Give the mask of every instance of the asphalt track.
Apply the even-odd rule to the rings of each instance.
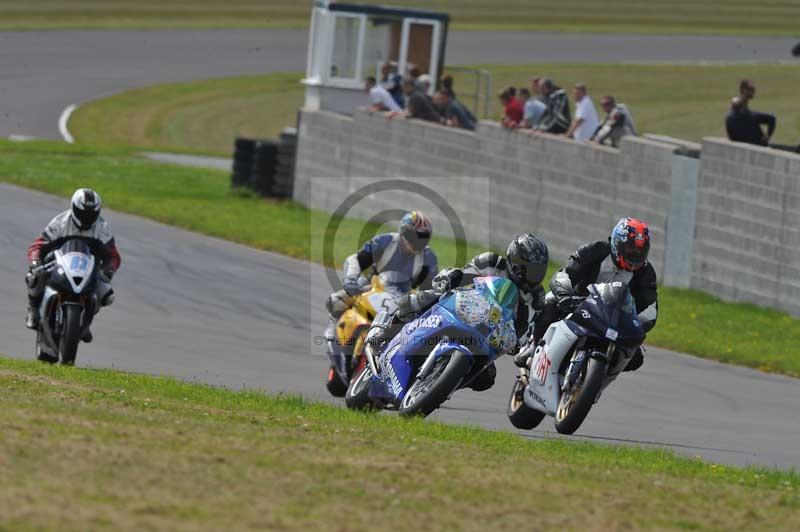
[[[20,135],[60,139],[57,124],[59,116],[65,107],[114,93],[160,83],[282,71],[303,71],[306,59],[306,32],[301,30],[209,30],[205,31],[50,31],[0,32],[0,136]],[[448,43],[446,65],[487,63],[526,64],[541,62],[763,62],[792,61],[790,51],[797,41],[791,38],[718,36],[678,36],[502,32],[451,32]]]
[[[94,327],[95,341],[80,348],[78,365],[167,375],[236,388],[244,387],[303,394],[311,398],[332,401],[322,383],[328,361],[314,341],[326,322],[321,302],[329,290],[320,266],[214,239],[128,215],[106,211],[123,255],[123,266],[115,281],[118,302],[100,314]],[[800,468],[800,423],[800,388],[796,380],[720,364],[652,348],[645,364],[638,372],[623,375],[604,395],[574,439],[608,443],[666,447],[679,453],[728,464],[756,464],[786,468]],[[0,353],[32,359],[34,334],[24,328],[24,249],[52,216],[67,205],[64,199],[0,184]],[[507,395],[515,373],[508,357],[500,362],[498,384],[488,392],[460,391],[432,417],[445,421],[478,425],[491,429],[512,430],[504,414]],[[538,430],[520,434],[533,438],[557,437],[548,418]]]

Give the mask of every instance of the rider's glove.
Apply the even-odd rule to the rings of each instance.
[[[432,289],[437,293],[442,294],[447,292],[460,283],[463,272],[459,269],[452,268],[443,270],[433,278],[432,283]]]
[[[353,278],[345,278],[343,283],[343,287],[346,293],[351,296],[359,295],[362,291],[361,285],[360,285],[357,277]]]
[[[557,304],[560,313],[564,315],[572,313],[583,300],[584,298],[577,296],[569,296],[559,299]]]

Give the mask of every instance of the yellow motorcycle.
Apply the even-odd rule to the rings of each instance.
[[[344,397],[353,375],[366,365],[366,359],[363,353],[365,338],[373,320],[379,312],[384,311],[391,313],[396,309],[396,301],[402,294],[386,290],[380,276],[375,274],[370,280],[370,284],[364,287],[366,291],[353,297],[350,306],[339,319],[336,325],[334,341],[328,341],[327,351],[331,364],[328,373],[326,387],[333,397]]]

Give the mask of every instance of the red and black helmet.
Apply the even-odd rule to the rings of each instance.
[[[415,253],[422,251],[428,244],[432,235],[432,225],[430,219],[425,215],[418,211],[413,211],[406,214],[401,220],[398,231],[402,243],[408,252]]]
[[[632,272],[641,268],[646,264],[650,247],[650,238],[649,229],[646,223],[635,218],[628,217],[620,219],[613,229],[610,237],[611,255],[613,260],[617,267]]]

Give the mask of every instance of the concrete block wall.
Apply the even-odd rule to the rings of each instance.
[[[502,249],[513,236],[524,231],[536,232],[548,241],[554,260],[565,260],[582,242],[607,238],[610,228],[619,217],[630,214],[648,220],[653,229],[652,260],[660,273],[664,268],[665,231],[671,196],[671,164],[676,146],[640,138],[625,140],[621,150],[573,142],[567,139],[505,130],[491,122],[482,122],[475,133],[414,120],[388,119],[381,115],[358,111],[351,117],[321,112],[304,112],[301,116],[295,191],[297,200],[314,208],[333,212],[345,197],[365,185],[396,177],[422,184],[444,197],[457,213],[470,240]],[[412,192],[396,191],[389,194],[377,194],[368,202],[358,203],[349,214],[368,219],[380,210],[417,207],[431,213],[437,228],[447,229],[448,223],[435,204],[428,205]]]
[[[800,156],[771,149],[734,143],[721,139],[708,138],[703,141],[697,200],[696,227],[693,256],[692,286],[732,301],[747,301],[784,310],[800,316]]]

